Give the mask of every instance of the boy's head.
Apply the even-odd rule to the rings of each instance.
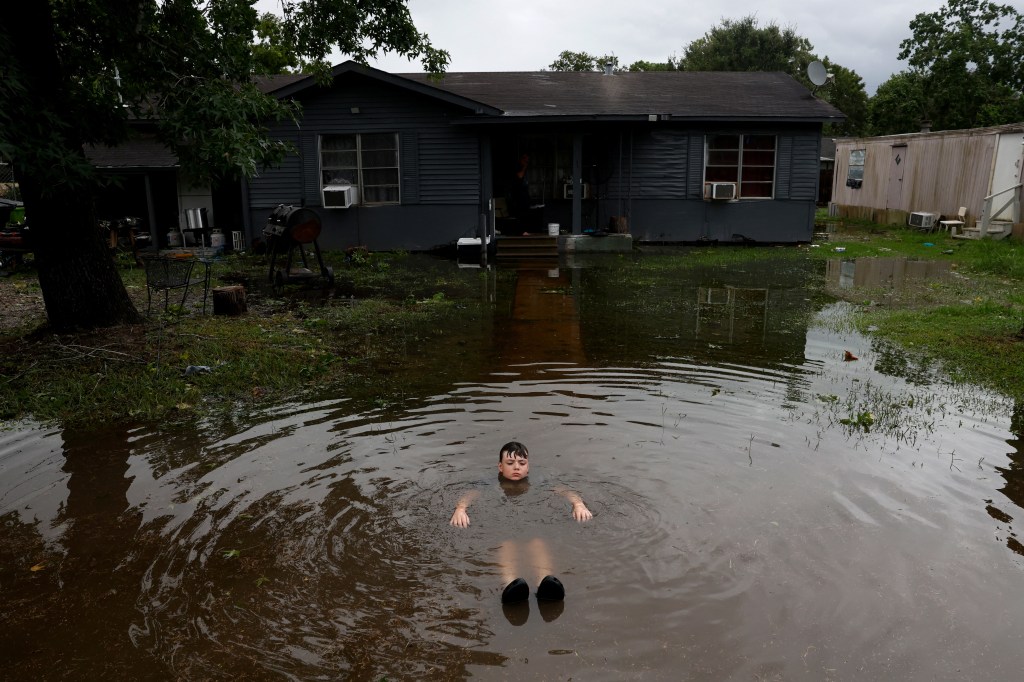
[[[529,470],[528,451],[525,445],[515,441],[504,444],[499,453],[499,473],[501,477],[514,481],[522,480],[527,477]]]

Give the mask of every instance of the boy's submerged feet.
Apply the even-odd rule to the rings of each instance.
[[[565,593],[564,587],[558,578],[548,574],[541,582],[538,587],[536,595],[538,600],[553,601],[560,601],[564,599]]]
[[[511,604],[526,601],[529,596],[529,588],[526,582],[521,578],[516,578],[505,587],[502,593],[501,601],[505,604]]]

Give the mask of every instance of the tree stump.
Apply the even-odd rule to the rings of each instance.
[[[240,285],[217,287],[212,290],[213,304],[213,311],[214,315],[220,315],[237,316],[247,312],[247,304],[246,293],[244,287]]]

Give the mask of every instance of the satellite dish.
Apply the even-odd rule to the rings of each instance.
[[[825,67],[823,63],[819,61],[814,61],[807,65],[807,75],[810,81],[816,86],[821,86],[827,81],[828,75]]]

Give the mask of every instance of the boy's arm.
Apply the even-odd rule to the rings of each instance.
[[[591,511],[587,508],[580,495],[571,489],[563,487],[558,487],[555,492],[569,500],[572,506],[572,515],[575,520],[579,522],[584,522],[592,519],[593,515]]]
[[[454,512],[450,520],[450,525],[464,528],[470,526],[470,520],[467,511],[469,505],[479,497],[480,492],[475,490],[468,492],[461,497],[457,504]]]

